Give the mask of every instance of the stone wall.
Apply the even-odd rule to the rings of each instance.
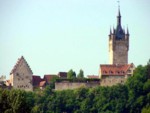
[[[128,56],[129,44],[129,40],[128,39],[120,40],[116,40],[110,39],[109,42],[109,60],[110,64],[128,64]]]
[[[109,76],[105,77],[107,76],[103,77],[102,77],[100,85],[103,86],[110,86],[115,85],[119,83],[123,84],[124,83],[126,79],[125,76],[116,76],[112,75],[114,76]]]
[[[93,82],[72,82],[65,81],[61,82],[56,82],[55,85],[55,90],[61,90],[72,89],[76,89],[82,87],[89,87],[87,88],[93,87],[100,86],[100,82],[97,81]]]

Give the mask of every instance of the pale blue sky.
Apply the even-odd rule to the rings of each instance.
[[[11,70],[15,64],[18,58],[23,55],[32,69],[34,74],[43,76],[45,74],[56,74],[60,71],[67,71],[70,69],[76,70],[77,74],[80,69],[84,69],[85,75],[98,74],[99,65],[102,64],[109,63],[108,58],[108,37],[110,26],[116,26],[116,18],[118,9],[117,4],[117,0],[0,0],[0,75],[7,75],[8,78]],[[150,57],[150,0],[122,0],[120,1],[122,20],[122,26],[126,28],[128,24],[130,35],[129,59],[129,63],[133,62],[136,65],[142,64],[146,64],[146,63]]]

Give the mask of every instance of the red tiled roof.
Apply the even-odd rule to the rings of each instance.
[[[39,87],[44,87],[46,85],[46,81],[42,81],[39,83]]]
[[[101,76],[102,75],[125,75],[126,74],[128,69],[133,65],[131,64],[118,65],[112,64],[114,65],[100,65]]]
[[[97,75],[89,75],[86,77],[90,78],[94,78],[95,80],[95,78],[99,79],[99,76]]]
[[[51,83],[49,82],[53,79],[51,78],[58,76],[56,75],[52,75],[48,74],[50,75],[44,75],[44,78],[43,78],[46,82],[47,83]]]
[[[67,78],[67,72],[59,72],[58,75],[60,78]]]
[[[10,74],[14,73],[21,62],[23,59],[25,61],[28,67],[31,72],[32,73],[33,73],[30,67],[22,55],[21,58],[19,58],[17,62],[11,71]]]
[[[39,85],[41,81],[41,77],[39,76],[37,76],[33,75],[32,78],[33,86],[39,86]]]

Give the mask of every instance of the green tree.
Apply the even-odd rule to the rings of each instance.
[[[71,69],[70,69],[67,74],[67,78],[70,79],[76,78],[76,73]]]
[[[84,73],[82,69],[80,69],[79,74],[76,76],[79,78],[84,78]]]
[[[148,106],[142,109],[142,113],[150,113],[150,106]]]
[[[58,78],[59,80],[59,77],[58,76],[54,76],[50,82],[50,86],[52,90],[53,89],[55,88],[55,83]]]
[[[147,73],[147,76],[150,80],[150,58],[147,64],[147,71],[146,69]]]

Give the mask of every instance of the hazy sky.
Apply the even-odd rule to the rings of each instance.
[[[80,69],[84,69],[85,75],[98,74],[99,65],[109,63],[108,48],[108,36],[110,27],[116,27],[116,18],[118,9],[117,0],[0,0],[0,75],[7,75],[9,78],[9,74],[15,64],[19,58],[23,55],[27,61],[35,75],[56,74],[60,71],[68,71],[70,68],[77,72],[77,74]],[[121,0],[120,3],[122,19],[122,27],[126,28],[128,24],[130,35],[129,58],[129,63],[133,62],[136,66],[140,64],[146,64],[150,56],[150,0]]]

